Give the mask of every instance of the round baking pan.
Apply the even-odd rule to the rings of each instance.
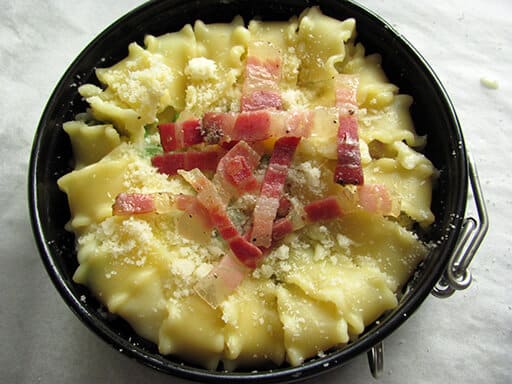
[[[214,383],[237,382],[267,383],[296,381],[333,369],[377,345],[406,320],[432,290],[443,274],[456,245],[463,223],[468,185],[468,162],[463,138],[456,114],[446,93],[433,71],[417,51],[387,23],[368,10],[352,2],[336,0],[301,1],[297,0],[196,0],[149,1],[115,22],[88,45],[71,65],[57,85],[43,113],[36,133],[31,156],[29,174],[29,203],[33,230],[43,262],[54,284],[70,308],[89,328],[119,351],[147,365],[169,374],[197,381]],[[145,34],[159,35],[179,30],[184,25],[200,19],[207,23],[231,21],[235,15],[241,15],[247,21],[256,17],[265,20],[287,20],[304,9],[318,4],[325,14],[341,20],[351,17],[356,18],[357,40],[365,46],[367,54],[376,52],[382,54],[382,65],[391,82],[400,87],[400,92],[413,96],[414,100],[411,110],[417,132],[428,137],[425,153],[440,172],[434,191],[432,209],[436,217],[436,222],[428,233],[422,234],[424,240],[436,244],[400,294],[399,305],[366,329],[359,339],[342,348],[329,351],[322,357],[311,359],[297,367],[285,366],[264,370],[245,372],[210,371],[186,363],[175,357],[159,355],[155,345],[138,336],[122,319],[109,314],[84,287],[73,282],[72,277],[77,267],[74,235],[63,229],[70,216],[66,195],[59,190],[56,182],[58,178],[72,170],[72,152],[69,138],[62,128],[62,123],[73,119],[76,114],[85,110],[86,106],[77,91],[77,86],[84,83],[97,83],[94,68],[109,66],[126,57],[128,44],[135,41],[142,45]]]

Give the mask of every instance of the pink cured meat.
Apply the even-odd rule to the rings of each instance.
[[[203,116],[202,127],[201,131],[206,143],[213,144],[237,141],[256,142],[265,140],[272,137],[277,138],[285,136],[304,137],[308,137],[311,132],[313,124],[315,124],[315,113],[328,113],[328,110],[323,111],[319,109],[315,112],[306,110],[294,111],[278,111],[264,110],[238,113],[234,112],[221,113],[209,112]]]
[[[263,181],[253,214],[253,225],[250,237],[253,244],[262,247],[267,248],[271,245],[272,235],[272,227],[278,211],[280,198],[282,197],[284,186],[290,165],[296,148],[300,141],[300,137],[282,137],[276,141],[272,155],[266,172]]]
[[[189,170],[197,168],[203,171],[215,171],[216,168],[219,161],[222,156],[223,152],[210,150],[212,151],[195,151],[181,152],[167,153],[155,156],[151,159],[152,165],[156,167],[160,173],[171,175],[177,175],[179,170]]]
[[[284,217],[279,219],[278,219],[273,223],[272,232],[272,240],[273,242],[278,241],[284,238],[285,236],[294,231],[294,227],[292,221],[288,217]]]
[[[153,195],[149,194],[133,193],[120,193],[116,198],[112,208],[114,215],[124,215],[141,214],[154,212],[156,211],[156,207]]]
[[[202,132],[205,142],[212,144],[234,141],[241,141],[252,142],[261,141],[271,137],[271,114],[267,111],[255,111],[253,112],[233,113],[235,112],[221,113],[209,112],[205,113],[203,117]]]
[[[208,211],[204,205],[198,200],[196,196],[186,195],[176,195],[176,206],[178,209],[187,213],[190,215],[198,217],[200,221],[203,225],[205,229],[209,229],[209,230],[213,228],[213,223],[210,218]]]
[[[164,213],[168,212],[173,208],[183,211],[191,215],[198,217],[206,229],[212,229],[213,225],[206,209],[198,200],[195,196],[187,195],[177,195],[167,192],[160,192],[156,193],[122,193],[118,194],[112,207],[113,215],[134,215],[152,213]]]
[[[336,106],[339,110],[342,115],[353,115],[357,112],[358,108],[357,99],[357,90],[359,83],[359,79],[357,75],[339,74],[334,78],[335,86],[335,102]]]
[[[335,219],[341,217],[343,213],[339,204],[337,200],[334,196],[331,196],[326,198],[314,201],[304,206],[304,211],[306,215],[306,220],[309,222],[313,222],[329,220]]]
[[[356,116],[339,116],[339,128],[337,138],[337,162],[334,173],[334,179],[336,183],[344,185],[349,184],[359,185],[363,184],[364,180],[361,162],[358,133],[358,126]]]
[[[240,263],[238,259],[231,253],[226,253],[215,267],[203,278],[198,282],[194,288],[200,297],[213,308],[217,308],[241,283],[250,271],[250,269]]]
[[[240,141],[235,145],[220,159],[214,179],[214,181],[218,181],[224,188],[232,191],[237,195],[247,192],[254,192],[259,186],[258,181],[254,175],[253,172],[258,165],[260,161],[261,156],[244,141]]]
[[[339,74],[335,80],[335,85],[336,105],[339,109],[339,125],[337,139],[337,162],[334,174],[334,178],[335,182],[343,185],[350,184],[361,185],[364,181],[359,145],[358,126],[356,114],[358,108],[356,99],[358,83],[358,78],[354,75],[349,75]]]
[[[379,184],[366,184],[358,187],[358,203],[363,210],[370,212],[390,216],[398,216],[400,212],[399,206],[395,205],[391,196],[386,186]]]
[[[243,83],[241,103],[241,111],[252,111],[264,109],[271,109],[282,110],[282,100],[279,88],[279,83],[281,76],[282,60],[279,50],[270,43],[261,41],[250,42],[248,49],[248,56],[246,61],[244,83]]]
[[[201,120],[195,118],[180,122],[163,123],[158,125],[160,140],[163,150],[166,152],[172,151],[188,147],[192,145],[198,144],[204,141],[201,132]]]

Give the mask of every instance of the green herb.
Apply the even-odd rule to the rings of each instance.
[[[156,144],[146,144],[145,149],[144,147],[145,154],[146,156],[151,157],[162,154],[163,152],[162,148],[160,145]]]

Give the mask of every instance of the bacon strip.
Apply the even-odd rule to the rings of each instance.
[[[335,104],[339,111],[343,115],[353,115],[357,112],[358,108],[357,99],[357,90],[359,83],[359,79],[357,75],[339,74],[334,78],[335,86]]]
[[[294,228],[293,223],[290,218],[286,217],[282,217],[284,218],[277,219],[273,224],[272,231],[272,241],[275,242],[281,240],[287,235],[293,232],[297,228]]]
[[[259,163],[261,156],[255,151],[244,141],[240,141],[221,158],[217,167],[217,171],[214,177],[214,184],[219,183],[224,189],[229,191],[233,195],[240,195],[243,193],[251,193],[256,191],[259,187],[259,183],[253,173]]]
[[[156,207],[154,196],[151,194],[129,193],[121,193],[117,195],[114,203],[112,207],[113,215],[124,215],[141,214],[155,212],[157,208]]]
[[[164,151],[167,152],[185,148],[192,145],[202,143],[204,140],[201,134],[201,119],[194,118],[181,122],[177,122],[163,123],[158,125],[161,144]]]
[[[151,159],[152,165],[156,167],[160,173],[171,175],[177,175],[179,170],[189,170],[197,168],[203,171],[214,171],[223,153],[222,151],[193,151],[181,152],[167,153],[155,156]]]
[[[358,128],[357,117],[355,116],[358,107],[356,98],[357,94],[358,78],[353,75],[345,75],[341,74],[336,77],[335,81],[336,91],[336,105],[339,109],[339,126],[337,138],[337,164],[334,173],[334,182],[344,185],[349,184],[361,185],[364,181],[359,145]]]
[[[226,211],[224,202],[212,182],[198,169],[194,169],[189,171],[177,171],[197,192],[197,198],[205,207],[209,213],[210,219],[237,258],[246,266],[253,269],[257,266],[262,256],[262,251],[242,237],[228,216]]]
[[[236,112],[218,113],[212,112],[205,113],[203,117],[201,132],[206,143],[213,144],[235,141],[257,142],[265,140],[271,137],[278,138],[283,136],[306,137],[310,135],[316,120],[320,123],[323,123],[325,119],[315,119],[316,114],[326,114],[331,112],[327,109],[318,109],[314,111],[305,110],[295,111],[276,111],[264,110],[238,113]]]
[[[366,184],[358,187],[358,203],[360,207],[366,211],[383,215],[397,217],[400,213],[400,208],[397,201],[393,200],[386,186],[378,184]]]
[[[112,207],[113,215],[123,216],[124,215],[133,215],[151,213],[157,213],[161,214],[171,212],[174,208],[194,216],[198,217],[206,229],[212,229],[213,225],[206,209],[198,200],[195,196],[181,194],[177,195],[169,192],[160,192],[156,193],[122,193],[118,194]]]
[[[252,111],[254,112],[233,113],[235,112],[222,113],[208,112],[204,114],[203,119],[202,132],[205,142],[212,144],[223,142],[236,141],[244,141],[249,142],[262,141],[272,136],[270,129],[271,123],[271,114],[267,111]]]
[[[256,41],[249,44],[248,49],[248,56],[246,62],[244,83],[242,88],[241,111],[252,111],[264,109],[274,109],[278,110],[282,109],[282,100],[279,88],[279,83],[281,76],[281,56],[279,51],[269,42]]]
[[[355,116],[339,116],[339,129],[337,139],[337,153],[338,157],[336,166],[334,172],[334,179],[336,183],[343,185],[351,184],[358,185],[363,184],[364,180],[359,147],[358,128],[357,120]]]
[[[300,141],[300,137],[282,137],[276,141],[270,161],[262,183],[260,194],[257,200],[253,215],[253,226],[250,236],[251,240],[255,245],[266,248],[271,245],[272,235],[272,228],[279,206],[279,201],[282,195],[289,167],[291,164],[295,150]]]
[[[341,217],[344,214],[336,197],[331,196],[323,199],[316,200],[306,205],[298,210],[295,206],[286,217],[279,218],[273,223],[272,232],[272,239],[274,242],[283,239],[286,235],[302,228],[308,223],[331,220]]]
[[[288,215],[289,214],[292,207],[292,203],[291,202],[286,196],[282,196],[279,201],[279,204],[277,212],[277,218],[282,218]]]
[[[194,289],[202,299],[206,301],[211,307],[216,308],[239,286],[247,274],[249,273],[250,269],[240,263],[232,253],[226,253],[215,267],[210,271],[208,275],[201,279],[196,285]]]
[[[176,198],[176,207],[180,210],[185,212],[193,216],[198,217],[204,228],[209,230],[214,227],[213,223],[205,206],[200,202],[196,196],[186,195],[177,195]]]
[[[304,210],[306,214],[306,218],[308,222],[316,222],[321,221],[330,220],[341,217],[343,213],[339,204],[335,196],[331,196],[326,198],[314,201],[304,206]]]

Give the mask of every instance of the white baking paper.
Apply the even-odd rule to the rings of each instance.
[[[453,102],[462,125],[468,149],[477,164],[490,216],[490,230],[471,267],[474,280],[470,288],[445,300],[429,297],[414,315],[384,341],[385,363],[380,383],[511,383],[512,341],[512,254],[511,249],[512,219],[512,75],[512,2],[505,0],[431,0],[427,2],[414,2],[406,0],[361,0],[361,3],[387,20],[422,53],[444,84]],[[6,383],[153,383],[182,383],[186,381],[166,376],[127,358],[94,335],[68,309],[48,278],[33,241],[27,207],[27,169],[33,136],[44,106],[61,75],[86,44],[113,21],[142,2],[136,0],[40,1],[39,0],[3,1],[0,10],[0,143],[1,147],[0,212],[0,381]],[[373,383],[364,353],[344,367],[310,380],[309,383]],[[475,214],[470,202],[469,216]]]

